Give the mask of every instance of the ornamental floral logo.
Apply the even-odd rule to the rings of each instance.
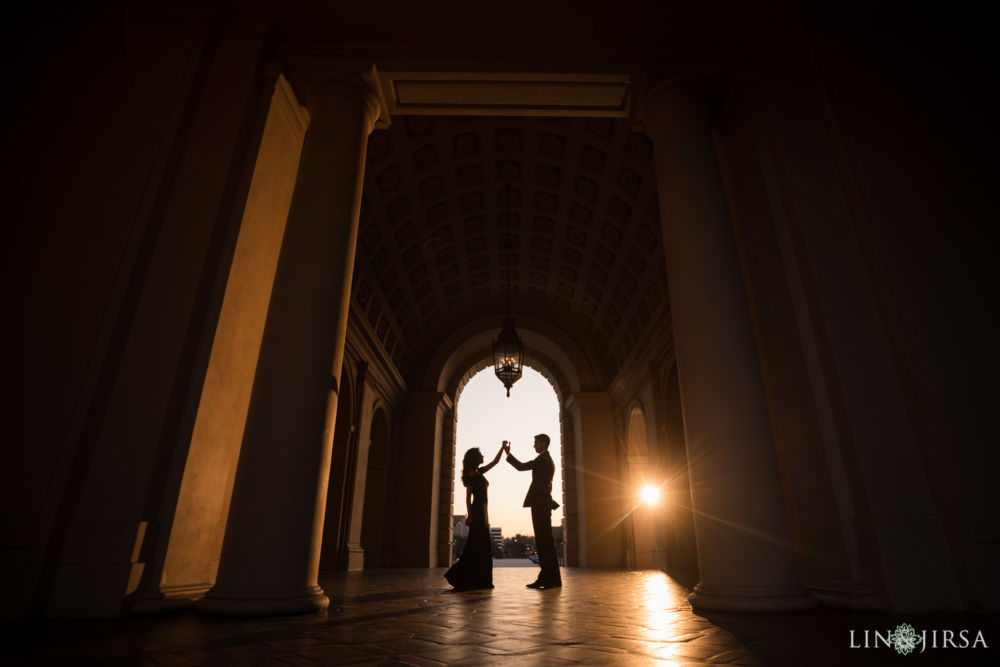
[[[894,630],[850,630],[849,649],[893,649],[900,655],[909,655],[914,652],[923,653],[928,649],[990,649],[982,630],[960,629],[945,629],[917,630],[908,623],[899,623]]]
[[[900,623],[889,636],[892,645],[898,654],[904,655],[908,655],[923,641],[922,637],[918,636],[914,628],[909,623]]]

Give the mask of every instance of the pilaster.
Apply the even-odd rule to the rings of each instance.
[[[394,520],[393,565],[403,567],[437,567],[439,558],[438,553],[441,546],[440,522],[442,450],[443,446],[444,423],[453,408],[453,401],[445,392],[412,392],[406,396],[401,425],[394,435],[396,460],[392,462],[395,480],[396,510]]]
[[[578,565],[586,567],[623,566],[621,524],[624,517],[625,500],[618,475],[618,465],[615,446],[615,431],[614,416],[609,395],[605,392],[578,392],[569,396],[564,407],[573,420],[574,442],[564,444],[574,448],[578,539]]]

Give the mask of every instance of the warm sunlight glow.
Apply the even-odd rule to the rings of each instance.
[[[644,502],[649,505],[655,504],[659,501],[660,495],[659,489],[655,486],[647,485],[641,490],[641,497]]]
[[[655,569],[630,573],[641,580],[637,589],[640,595],[638,611],[645,612],[638,629],[651,642],[661,642],[668,637],[677,637],[687,632],[689,637],[700,631],[684,627],[684,622],[689,612],[688,592],[667,577],[664,572]],[[668,664],[686,664],[690,662],[690,657],[684,653],[686,641],[671,641],[650,650],[649,655],[658,662],[662,661]]]
[[[534,434],[545,433],[551,437],[549,452],[556,466],[552,494],[554,499],[562,505],[562,465],[558,399],[552,385],[536,370],[525,366],[522,376],[511,389],[509,399],[490,367],[472,377],[458,396],[457,413],[455,488],[453,514],[466,514],[465,488],[460,480],[462,458],[470,447],[479,447],[487,464],[493,459],[503,440],[510,440],[512,454],[523,463],[536,457],[533,447]],[[530,510],[523,507],[524,498],[531,481],[531,472],[518,472],[502,457],[498,464],[485,475],[488,481],[488,514],[491,527],[500,528],[504,537],[512,537],[518,533],[533,535]],[[563,507],[552,512],[552,525],[557,528],[563,519]]]
[[[645,618],[641,629],[651,639],[659,640],[668,635],[673,630],[672,626],[678,619],[680,609],[686,601],[685,597],[679,596],[672,591],[665,573],[658,571],[648,570],[635,574],[641,578],[641,600],[642,608],[645,613]],[[670,658],[669,654],[657,657]]]

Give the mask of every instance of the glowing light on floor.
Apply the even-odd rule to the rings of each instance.
[[[678,620],[677,610],[684,604],[685,600],[677,595],[677,591],[672,591],[665,573],[657,571],[645,571],[638,574],[641,578],[641,600],[645,617],[642,629],[649,638],[655,640],[660,640],[671,635],[676,630],[670,627]]]

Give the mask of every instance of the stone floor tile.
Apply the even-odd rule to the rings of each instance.
[[[638,640],[616,637],[605,638],[587,642],[588,646],[601,646],[618,648],[629,652],[640,651],[653,645],[652,643]]]
[[[442,635],[442,638],[446,639],[448,643],[455,644],[478,645],[497,639],[497,635],[471,630],[461,629],[457,629],[448,634]]]
[[[565,667],[574,663],[546,655],[534,654],[514,655],[510,656],[492,655],[476,660],[449,663],[451,667],[476,667],[493,665],[507,667],[543,667],[548,666]]]
[[[479,646],[473,645],[466,644],[462,645],[441,646],[420,654],[422,656],[449,663],[468,661],[483,660],[493,657],[493,653],[482,650]]]
[[[397,657],[390,662],[375,663],[385,665],[403,665],[415,667],[445,667],[447,663],[429,658],[418,656],[405,655]]]
[[[658,646],[648,646],[640,650],[641,654],[656,660],[665,660],[671,663],[688,661],[691,662],[707,662],[708,659],[718,651],[686,650],[688,645],[684,644],[673,643],[671,644],[662,644]]]
[[[277,638],[272,641],[263,642],[260,647],[268,649],[273,654],[293,653],[293,654],[302,650],[317,648],[330,644],[329,640],[321,637],[307,636],[293,636],[291,637]]]
[[[584,646],[550,646],[545,649],[544,656],[557,660],[569,662],[581,662],[602,657],[606,658],[607,653],[588,648]]]
[[[319,663],[330,664],[349,664],[357,661],[379,659],[385,656],[377,656],[362,648],[346,645],[329,644],[323,646],[319,646],[298,650],[294,655]]]
[[[978,653],[955,651],[909,657],[914,665],[999,664],[1000,622],[996,616],[945,614],[905,616],[865,612],[855,613],[822,608],[802,613],[752,614],[694,612],[688,602],[689,590],[658,571],[586,570],[565,567],[563,588],[540,592],[524,588],[525,569],[495,568],[493,591],[452,593],[437,570],[387,570],[356,573],[325,573],[320,582],[334,602],[324,613],[260,618],[213,617],[187,609],[155,617],[126,618],[114,621],[70,620],[25,621],[7,624],[12,640],[0,642],[0,664],[201,665],[287,664],[292,665],[348,664],[425,665],[598,665],[709,664],[785,666],[878,665],[898,657],[890,651],[851,651],[847,645],[851,628],[884,628],[905,620],[925,628],[983,627],[992,648]]]
[[[579,645],[581,647],[586,648],[592,651],[607,654],[626,654],[626,650],[618,647],[599,644],[588,642],[586,642]]]
[[[707,661],[713,656],[721,652],[719,647],[715,646],[693,644],[690,643],[676,645],[675,654],[677,655],[700,660]]]
[[[143,654],[147,659],[151,661],[151,664],[172,666],[175,665],[186,665],[191,664],[181,656],[175,652],[169,651],[150,651]]]
[[[592,641],[601,637],[585,633],[571,627],[563,627],[559,628],[550,628],[527,635],[525,637],[540,644],[553,646],[558,645],[569,645]]]
[[[657,638],[662,641],[667,641],[677,643],[690,643],[704,638],[704,634],[700,633],[680,633],[672,635],[668,634]]]
[[[606,665],[628,667],[645,667],[656,663],[645,656],[641,656],[630,654],[606,654],[602,656],[594,656],[591,658],[583,661],[579,664],[596,665]]]
[[[509,655],[529,651],[539,646],[538,642],[513,638],[503,638],[485,642],[479,647],[485,651],[490,653],[502,655]]]
[[[687,656],[677,653],[678,644],[663,644],[659,645],[649,645],[639,650],[640,654],[657,661],[667,661],[672,663],[676,661],[689,661],[693,659],[689,656]]]
[[[750,665],[755,666],[763,664],[752,654],[743,650],[727,650],[711,656],[709,660],[712,664],[723,665]]]
[[[409,638],[400,638],[381,643],[380,645],[390,651],[395,655],[406,655],[426,653],[440,647],[440,645],[430,642]]]

